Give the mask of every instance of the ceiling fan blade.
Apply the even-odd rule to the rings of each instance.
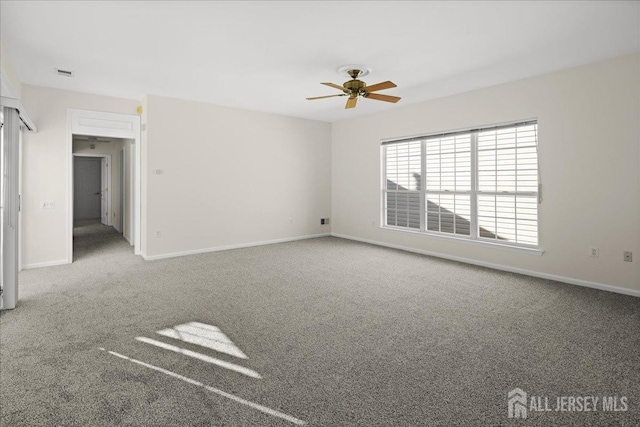
[[[333,83],[329,83],[325,82],[326,83],[320,83],[322,84],[339,90],[343,91],[347,90],[344,87]]]
[[[357,96],[355,97],[350,97],[347,101],[345,108],[346,109],[355,108],[356,106],[357,100]]]
[[[396,103],[397,102],[402,98],[399,97],[386,95],[371,93],[366,93],[364,96],[367,98],[377,100],[388,102]]]
[[[389,81],[384,81],[386,82],[383,82],[366,87],[365,88],[365,92],[372,92],[391,88],[398,87],[393,82]]]
[[[346,96],[346,94],[338,94],[340,95],[335,95],[323,96],[315,97],[305,98],[308,100],[313,100],[327,98],[333,97],[337,97]]]

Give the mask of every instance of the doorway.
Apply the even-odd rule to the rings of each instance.
[[[0,234],[0,309],[10,309],[15,308],[18,298],[18,273],[20,269],[20,202],[21,168],[21,131],[19,119],[19,114],[15,109],[4,107],[0,116],[1,124],[0,148],[1,152],[0,181],[0,212],[2,224]]]
[[[36,127],[26,113],[20,100],[10,96],[15,94],[11,87],[5,86],[5,80],[3,75],[2,84],[3,96],[0,97],[0,214],[2,226],[0,228],[0,310],[15,308],[18,300],[18,273],[21,269],[21,211],[20,207],[21,203],[22,177],[21,171],[22,159],[22,131],[37,132]]]
[[[113,197],[120,197],[112,192],[112,173],[117,174],[122,166],[118,163],[112,163],[110,154],[88,154],[76,153],[76,150],[82,151],[82,141],[74,141],[74,167],[73,176],[74,180],[73,207],[74,260],[95,256],[103,256],[114,241],[123,240],[121,230],[113,227],[112,213]],[[112,144],[110,140],[104,147],[94,151],[112,150]]]
[[[105,225],[108,225],[108,184],[110,180],[108,177],[108,164],[110,163],[107,157],[74,155],[74,228],[81,222],[100,222]]]
[[[76,157],[102,157],[106,163],[101,169],[101,174],[106,173],[110,174],[109,178],[101,178],[101,182],[109,182],[106,188],[101,187],[100,196],[105,198],[105,203],[109,206],[101,207],[100,225],[107,225],[113,228],[115,235],[122,237],[133,247],[136,255],[141,255],[141,181],[140,177],[141,163],[140,116],[72,109],[67,109],[67,127],[68,179],[68,226],[67,241],[68,255],[67,260],[70,264],[74,259],[74,215],[76,207],[74,200],[75,187],[74,166]],[[112,144],[108,152],[104,151],[108,143]]]
[[[115,245],[121,250],[130,251],[132,238],[130,234],[131,226],[125,231],[126,218],[133,217],[132,203],[124,203],[133,192],[130,168],[128,168],[129,156],[124,153],[131,150],[132,141],[127,139],[99,137],[90,135],[73,135],[73,158],[74,162],[73,175],[74,188],[73,195],[73,255],[74,261],[80,258],[105,253],[105,248],[114,246],[119,240],[126,245]]]

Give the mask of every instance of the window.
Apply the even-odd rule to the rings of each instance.
[[[413,231],[509,245],[538,247],[538,227],[537,208],[539,197],[537,146],[537,122],[525,122],[509,125],[383,142],[382,146],[383,164],[383,211],[385,227],[407,229]]]

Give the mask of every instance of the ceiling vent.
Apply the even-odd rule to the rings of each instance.
[[[56,71],[58,75],[66,77],[72,77],[74,76],[74,72],[72,71],[65,70],[56,68]]]

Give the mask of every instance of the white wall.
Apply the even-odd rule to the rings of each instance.
[[[67,257],[66,248],[66,234],[68,219],[71,214],[68,210],[67,187],[67,161],[66,156],[67,108],[73,108],[129,114],[135,114],[138,101],[61,90],[22,84],[22,101],[26,109],[38,128],[37,134],[25,133],[23,139],[22,247],[22,265],[26,268],[65,262]],[[55,201],[55,209],[42,209],[39,202],[47,200]]]
[[[387,112],[333,123],[332,162],[333,232],[358,238],[487,263],[640,291],[640,55],[630,55],[612,60],[391,110]],[[380,139],[451,130],[535,118],[539,126],[539,157],[544,199],[539,207],[540,243],[545,255],[537,256],[380,229]],[[588,246],[599,246],[600,258],[587,257]],[[633,251],[634,263],[623,262],[623,251]],[[400,102],[411,102],[409,96]]]
[[[143,167],[143,184],[146,195],[143,201],[143,233],[147,238],[143,252],[149,257],[249,243],[327,233],[331,231],[330,226],[320,226],[320,218],[331,216],[331,124],[155,96],[148,96],[143,103],[143,153],[146,157]],[[162,174],[154,174],[153,170],[161,170]],[[158,230],[162,237],[156,237]]]
[[[22,85],[15,72],[7,55],[2,43],[0,43],[0,68],[1,72],[0,95],[21,99],[22,95]]]

